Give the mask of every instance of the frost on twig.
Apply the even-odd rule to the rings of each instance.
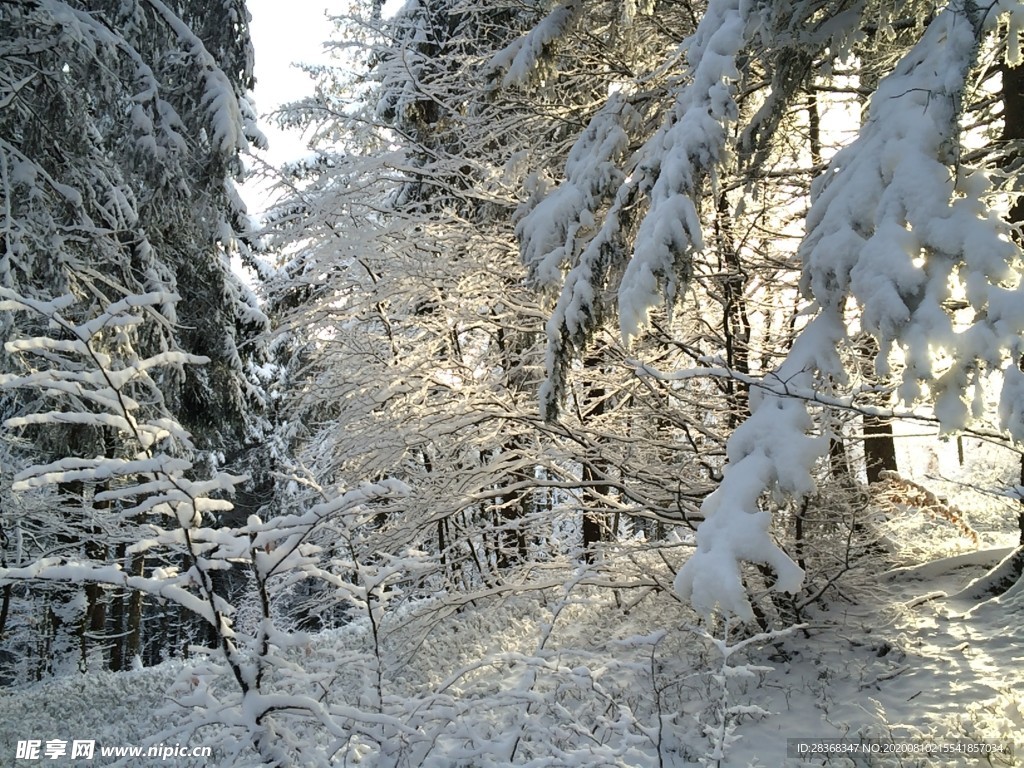
[[[723,766],[731,746],[740,738],[736,733],[737,727],[744,718],[762,718],[770,716],[770,712],[755,704],[743,704],[736,701],[740,692],[738,684],[742,681],[756,680],[773,671],[772,667],[734,660],[742,656],[746,650],[777,642],[803,626],[799,625],[775,632],[761,633],[730,643],[730,634],[737,627],[734,619],[723,624],[722,637],[717,637],[700,627],[690,627],[691,632],[716,652],[718,663],[710,660],[711,672],[709,677],[708,704],[703,717],[704,725],[704,735],[708,738],[709,749],[700,761],[706,766]]]

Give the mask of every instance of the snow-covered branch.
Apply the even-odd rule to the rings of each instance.
[[[868,120],[855,142],[837,154],[815,186],[802,248],[804,290],[817,304],[818,314],[798,335],[790,353],[773,376],[798,390],[813,391],[825,381],[844,382],[847,374],[835,351],[846,335],[846,299],[851,296],[862,308],[861,324],[881,342],[878,367],[884,371],[889,350],[898,343],[906,358],[900,395],[912,404],[928,386],[940,424],[947,430],[965,427],[969,416],[965,393],[986,368],[1006,367],[1012,391],[1024,324],[1024,297],[1014,265],[1021,256],[1002,223],[987,211],[982,199],[988,188],[982,175],[958,166],[958,120],[969,74],[984,35],[989,31],[984,13],[973,2],[955,1],[929,25],[925,34],[881,83],[872,99]],[[768,532],[770,514],[759,506],[765,491],[798,498],[812,490],[811,469],[827,448],[827,438],[812,436],[814,426],[803,401],[751,392],[751,417],[729,438],[722,485],[701,505],[706,517],[697,532],[698,550],[679,572],[675,588],[705,614],[717,609],[750,620],[753,616],[739,570],[741,561],[765,562],[777,573],[776,590],[793,592],[801,587],[802,570],[772,542]],[[955,319],[949,303],[957,286],[976,313],[973,323]]]

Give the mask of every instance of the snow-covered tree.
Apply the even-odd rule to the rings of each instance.
[[[418,489],[405,517],[378,520],[378,550],[396,552],[411,545],[433,552],[446,578],[491,582],[495,572],[524,559],[528,529],[540,502],[536,476],[544,463],[531,402],[538,381],[536,353],[540,318],[523,283],[509,224],[515,203],[511,153],[534,139],[509,106],[489,103],[482,65],[493,50],[492,38],[507,39],[517,12],[441,3],[411,5],[391,18],[340,19],[339,36],[353,45],[352,30],[375,30],[350,59],[368,68],[362,80],[343,82],[325,70],[316,99],[291,107],[289,117],[313,125],[316,160],[302,170],[301,191],[285,200],[276,216],[277,231],[292,257],[271,297],[287,336],[293,380],[283,408],[293,444],[319,484],[339,488],[365,477],[400,475]]]
[[[2,55],[2,180],[5,196],[2,272],[5,284],[32,295],[55,295],[68,288],[95,293],[123,288],[165,289],[188,297],[176,314],[168,307],[162,310],[168,322],[153,329],[155,345],[178,346],[211,356],[210,371],[167,390],[196,415],[185,417],[197,427],[209,424],[208,410],[236,421],[239,434],[256,398],[240,349],[264,324],[254,301],[230,270],[229,258],[247,251],[239,236],[248,230],[244,209],[232,186],[242,170],[240,156],[252,141],[261,142],[245,93],[252,85],[252,61],[244,2],[218,2],[46,3],[6,4],[1,10],[5,31]],[[226,438],[225,420],[206,438],[213,448]]]
[[[236,0],[209,2],[45,2],[0,4],[0,230],[0,287],[38,302],[69,293],[79,299],[71,309],[81,321],[130,295],[181,296],[144,307],[150,319],[138,327],[134,341],[145,355],[176,351],[208,357],[210,365],[192,370],[172,366],[155,374],[160,398],[195,435],[205,466],[235,460],[262,428],[260,388],[253,368],[262,357],[256,338],[266,322],[251,293],[232,272],[230,259],[248,254],[243,237],[249,226],[233,185],[241,173],[241,153],[260,138],[245,94],[252,84],[252,58],[244,3]],[[93,423],[25,424],[14,450],[23,466],[74,456],[116,456],[122,451],[117,433]],[[125,560],[125,542],[106,541],[105,505],[93,500],[104,489],[75,480],[57,487],[68,528],[58,519],[54,528],[63,548],[92,548],[92,555]],[[89,593],[87,627],[74,630],[94,640],[109,632],[128,641],[114,643],[112,664],[123,667],[139,649],[139,595]],[[12,312],[0,317],[5,340],[45,335],[47,321],[40,314]],[[21,390],[4,395],[4,417],[30,418],[44,403]],[[63,393],[68,408],[89,408],[72,389]],[[8,374],[18,370],[19,360],[4,351],[1,368]],[[9,527],[16,507],[4,505],[5,527]],[[35,539],[45,553],[53,539]]]
[[[672,49],[684,39],[693,19],[684,6],[656,18],[602,3],[585,17],[577,5],[528,4],[513,10],[482,4],[411,4],[391,18],[343,19],[339,43],[349,67],[367,63],[356,79],[347,81],[324,69],[317,98],[289,108],[285,120],[311,125],[315,155],[299,167],[297,185],[274,216],[292,257],[274,294],[295,374],[286,419],[315,477],[355,479],[399,466],[431,490],[428,514],[409,512],[415,522],[388,521],[412,540],[446,549],[459,541],[460,551],[443,554],[447,564],[469,557],[474,573],[522,560],[531,540],[550,541],[537,515],[553,503],[566,510],[573,504],[584,545],[608,537],[634,517],[677,522],[695,510],[694,499],[706,490],[709,469],[691,455],[720,441],[721,429],[704,430],[700,407],[681,408],[668,391],[636,396],[646,389],[613,341],[602,373],[580,383],[574,395],[577,407],[556,425],[541,423],[535,407],[543,301],[526,288],[513,237],[537,226],[529,211],[543,197],[570,150],[575,132],[647,57],[651,46]],[[662,72],[632,112],[638,136],[654,118],[670,76]],[[677,453],[669,448],[691,427],[687,445]],[[534,65],[544,50],[561,66]],[[668,345],[669,355],[686,356],[695,350]]]
[[[898,396],[907,406],[928,405],[942,430],[964,429],[981,416],[981,382],[988,373],[1003,378],[999,421],[1015,441],[1021,438],[1019,395],[1019,252],[994,209],[987,176],[965,162],[963,114],[978,94],[971,89],[981,54],[1007,33],[1014,58],[1022,9],[1018,3],[879,4],[756,4],[731,0],[711,1],[684,47],[683,76],[672,82],[673,103],[658,128],[636,149],[627,139],[634,120],[630,93],[611,95],[578,138],[561,183],[537,202],[521,226],[524,259],[539,278],[560,286],[559,300],[549,325],[549,358],[545,402],[550,414],[564,402],[566,371],[607,315],[616,314],[623,337],[636,338],[653,308],[681,297],[706,251],[709,204],[723,189],[762,173],[781,117],[834,68],[843,66],[860,39],[881,35],[897,44],[879,62],[880,81],[865,75],[860,86],[873,89],[866,120],[851,143],[831,159],[811,189],[812,202],[797,255],[802,272],[801,291],[809,303],[785,359],[751,379],[750,417],[731,435],[723,481],[704,503],[696,553],[682,567],[675,588],[706,614],[717,609],[749,619],[753,616],[738,566],[745,561],[761,562],[775,571],[778,591],[796,591],[803,572],[772,538],[764,493],[800,498],[812,491],[814,463],[828,451],[828,440],[815,425],[808,403],[858,408],[856,374],[843,355],[857,326],[876,340],[876,369],[897,379]],[[756,113],[743,112],[741,100],[757,74],[770,86]],[[723,375],[744,377],[733,368]]]

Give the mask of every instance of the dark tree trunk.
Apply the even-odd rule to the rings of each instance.
[[[107,613],[106,590],[99,584],[93,583],[85,585],[86,605],[86,614],[83,619],[82,640],[83,663],[87,654],[87,647],[90,642],[106,643]],[[89,528],[90,537],[86,540],[84,549],[87,558],[99,564],[106,564],[109,554],[107,546],[102,543],[103,532],[101,527],[94,525]],[[94,517],[102,517],[109,509],[109,501],[98,502],[94,500],[92,505]],[[109,482],[96,485],[96,494],[109,488]]]
[[[116,589],[112,595],[110,610],[110,624],[114,639],[111,649],[109,667],[113,672],[126,670],[126,624],[127,606],[130,592],[126,589]],[[121,542],[116,549],[116,561],[122,568],[125,566],[127,545]]]
[[[1024,495],[1019,500],[1021,508],[1018,512],[1018,526],[1020,531],[1019,546],[1024,547]],[[1021,486],[1024,486],[1024,453],[1021,457],[1020,478],[1020,482]]]
[[[724,194],[719,197],[715,219],[716,242],[719,260],[718,267],[721,273],[723,339],[727,366],[741,376],[749,374],[749,350],[751,326],[748,314],[745,293],[747,278],[735,241],[727,198]],[[729,429],[734,429],[749,416],[749,384],[740,378],[727,378],[724,382],[729,405],[727,418]]]
[[[592,454],[583,457],[581,474],[583,507],[581,524],[582,546],[585,562],[593,563],[595,547],[606,538],[605,513],[601,511],[611,490],[610,486],[606,481],[608,467],[599,456],[598,446],[588,452]],[[606,401],[607,393],[604,386],[589,381],[585,388],[585,399],[580,414],[581,423],[586,427],[606,413]],[[586,362],[584,368],[600,370],[600,360],[598,354]]]
[[[532,494],[528,489],[528,478],[520,469],[510,469],[506,476],[501,477],[495,519],[498,530],[498,568],[505,569],[517,563],[525,562],[528,556],[528,545],[524,527],[531,511]],[[518,438],[513,437],[501,446],[497,455],[500,461],[511,460],[513,465],[517,464],[522,454],[522,447]]]
[[[1002,73],[1003,131],[1003,140],[1019,144],[1024,138],[1024,66],[1013,67],[1005,66]],[[1024,222],[1024,194],[1012,201],[1008,217],[1011,224],[1018,225]],[[1022,507],[1018,514],[1018,523],[1020,530],[1020,545],[1024,547],[1024,496],[1021,500]],[[1018,147],[1008,159],[1010,164],[1021,159],[1021,153]],[[1020,473],[1021,483],[1024,484],[1024,453],[1020,460]],[[1021,244],[1020,232],[1015,232],[1015,239]],[[1024,358],[1019,363],[1024,370]]]
[[[0,597],[0,640],[3,639],[12,596],[13,584],[9,583],[3,586],[2,597]],[[9,544],[9,540],[5,531],[0,524],[0,567],[7,568],[9,565],[6,556],[6,550]]]
[[[603,540],[602,514],[593,507],[598,507],[601,503],[599,496],[608,492],[607,484],[601,484],[593,466],[589,461],[583,464],[582,479],[584,483],[584,508],[582,518],[582,545],[586,563],[593,563],[595,547]]]
[[[881,474],[886,471],[897,472],[898,470],[892,424],[890,419],[865,414],[863,418],[864,450],[867,480],[869,484],[881,481]],[[872,368],[879,351],[877,342],[873,336],[862,334],[862,344],[858,346],[858,352],[861,356],[861,365],[866,372]]]
[[[890,420],[871,416],[864,416],[865,459],[868,484],[880,482],[883,471],[898,472],[893,434],[893,428]]]

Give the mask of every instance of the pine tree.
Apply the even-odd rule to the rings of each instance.
[[[174,351],[209,357],[210,365],[190,370],[174,365],[155,373],[156,396],[196,435],[197,463],[212,466],[236,460],[262,428],[262,396],[255,370],[263,355],[256,339],[267,323],[250,292],[231,270],[231,258],[246,255],[247,218],[233,185],[242,172],[241,153],[262,140],[245,94],[252,84],[252,56],[243,1],[166,3],[150,0],[143,2],[21,2],[0,4],[0,198],[0,287],[37,302],[68,294],[76,298],[67,322],[83,321],[132,294],[168,297],[144,308],[148,316],[134,341],[145,356]],[[20,390],[5,395],[2,410],[7,418],[30,419],[19,435],[6,430],[3,438],[22,466],[73,456],[118,456],[123,451],[117,431],[101,428],[98,422],[34,424],[30,417],[45,404]],[[107,517],[116,511],[100,498],[105,485],[73,481],[57,488],[68,527],[49,530],[65,551],[84,549],[90,560],[119,562],[137,572],[142,562],[126,553],[130,542],[107,540]],[[59,620],[82,638],[82,650],[108,633],[127,639],[114,642],[110,664],[120,668],[144,648],[139,633],[142,607],[139,593],[101,593],[89,587],[85,623]],[[46,335],[46,320],[41,314],[12,312],[0,317],[4,338],[11,340]],[[4,528],[13,529],[16,507],[5,478]],[[62,393],[70,410],[90,410],[80,394],[71,389]],[[6,373],[17,372],[22,361],[8,350],[0,363]],[[30,559],[34,553],[22,550],[17,557]],[[153,647],[152,659],[164,652]]]

